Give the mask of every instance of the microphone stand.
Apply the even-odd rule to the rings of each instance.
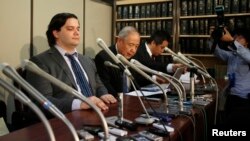
[[[61,111],[38,91],[26,81],[16,72],[16,70],[7,64],[5,64],[7,63],[3,64],[4,68],[2,71],[4,74],[14,80],[19,84],[31,95],[39,102],[41,103],[44,108],[50,112],[56,117],[58,118],[65,123],[71,132],[75,141],[79,141],[79,138],[74,127],[73,126]]]
[[[48,121],[45,116],[39,108],[33,103],[31,101],[24,93],[15,87],[6,82],[1,78],[0,79],[0,85],[8,91],[19,99],[19,101],[20,101],[24,104],[31,108],[38,116],[43,123],[49,135],[49,137],[51,141],[55,141],[55,137],[52,129]]]
[[[126,119],[124,119],[123,112],[123,95],[127,93],[128,91],[128,85],[127,83],[129,82],[128,79],[130,76],[128,76],[126,71],[128,70],[126,66],[125,65],[125,69],[123,69],[122,85],[123,93],[118,93],[118,118],[115,122],[116,125],[122,128],[126,128],[133,131],[136,130],[137,127],[136,124],[131,121],[130,121]]]
[[[195,88],[195,81],[194,76],[196,69],[195,68],[191,68],[190,71],[190,92],[191,100],[192,104],[194,101],[194,97],[195,93],[194,94]]]
[[[187,115],[191,114],[191,111],[189,107],[184,107],[183,104],[184,98],[186,102],[186,94],[185,89],[181,82],[172,76],[169,75],[162,72],[156,71],[149,68],[148,68],[142,64],[135,60],[132,60],[133,63],[139,68],[145,71],[155,75],[160,76],[169,81],[169,82],[176,90],[179,98],[178,105],[179,110],[175,110],[177,109],[174,107],[170,107],[169,105],[169,113],[176,115],[178,113],[187,114]],[[177,84],[173,83],[176,82]],[[161,107],[160,109],[162,109]]]

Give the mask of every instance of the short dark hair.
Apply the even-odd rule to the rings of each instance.
[[[163,41],[167,40],[169,43],[171,39],[170,33],[165,30],[156,30],[150,37],[147,41],[149,43],[151,43],[153,40],[156,44],[157,45],[162,44]]]
[[[62,26],[66,23],[67,19],[72,18],[78,19],[77,16],[71,13],[59,13],[55,15],[51,20],[48,26],[48,31],[47,29],[46,34],[49,46],[52,47],[56,44],[56,42],[55,38],[53,34],[53,30],[55,30],[60,31]]]

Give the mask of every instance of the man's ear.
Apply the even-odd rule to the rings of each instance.
[[[53,30],[52,33],[56,39],[57,37],[58,39],[58,31],[57,30]]]

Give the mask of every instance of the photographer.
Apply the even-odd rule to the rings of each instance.
[[[220,37],[214,49],[214,53],[216,57],[220,58],[222,60],[227,62],[227,74],[229,79],[228,94],[226,103],[225,108],[225,116],[226,118],[225,123],[226,127],[230,127],[230,128],[234,127],[246,128],[250,125],[250,85],[250,49],[249,51],[250,34],[249,29],[243,28],[235,29],[233,37],[225,28],[223,33]],[[217,38],[213,36],[220,34],[212,34],[212,38]],[[214,33],[219,32],[215,30]]]

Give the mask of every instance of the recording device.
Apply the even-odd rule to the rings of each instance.
[[[130,136],[132,137],[132,138],[137,141],[152,141],[150,139],[146,138],[146,137],[139,134],[134,134]]]
[[[137,134],[139,134],[153,141],[162,141],[163,139],[163,137],[159,136],[148,131],[141,131]]]
[[[124,136],[128,134],[128,132],[124,130],[116,128],[110,127],[109,128],[109,132],[115,135],[120,136]]]
[[[134,131],[137,129],[137,124],[132,122],[130,122],[123,120],[116,120],[115,123],[118,127],[123,128],[125,128],[129,130]]]
[[[174,132],[174,128],[170,126],[163,124],[159,122],[158,123],[154,123],[153,126],[153,127],[163,130],[167,129],[168,132]]]
[[[169,132],[164,130],[163,130],[153,127],[149,128],[148,131],[152,133],[160,136],[165,137],[169,135]]]
[[[78,135],[83,139],[87,141],[89,141],[94,140],[94,136],[87,131],[83,129],[79,129],[81,130],[77,130]]]
[[[94,135],[98,135],[99,132],[103,132],[102,128],[99,126],[91,126],[85,125],[84,124],[83,129]]]
[[[109,134],[108,139],[109,137],[109,141],[116,141],[117,138],[118,137],[111,134]],[[105,135],[104,137],[104,132],[99,132],[98,135],[101,139],[104,139]]]

